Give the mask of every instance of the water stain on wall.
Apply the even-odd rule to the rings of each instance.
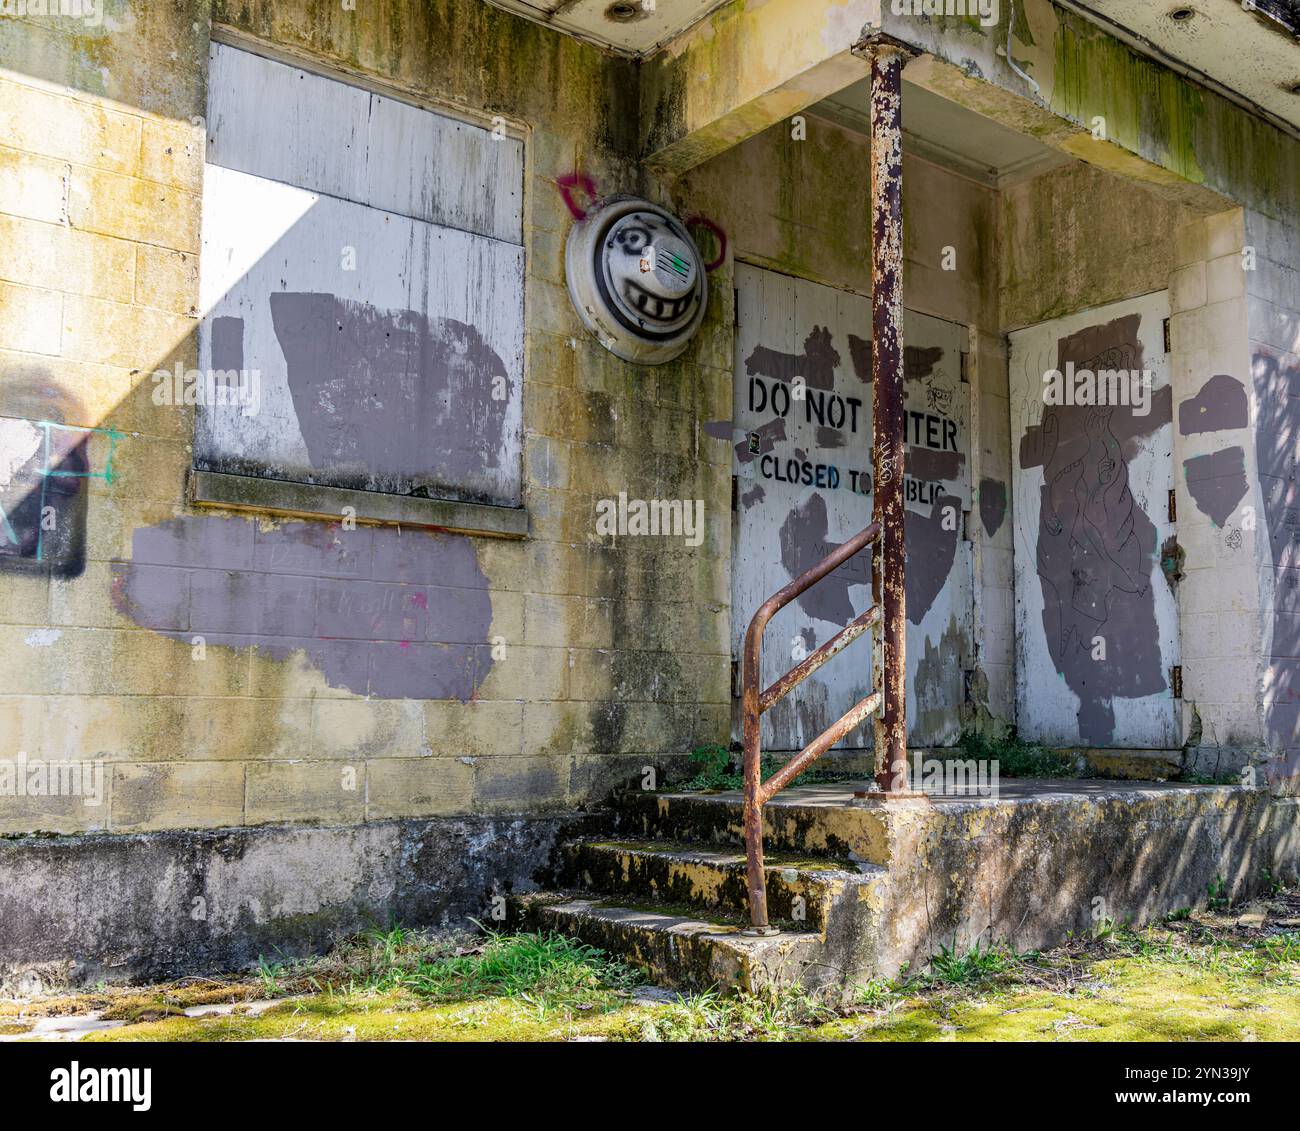
[[[1157,390],[1147,415],[1136,415],[1129,406],[1046,405],[1040,423],[1029,428],[1021,438],[1019,456],[1021,468],[1043,467],[1044,484],[1040,491],[1036,562],[1043,603],[1042,620],[1049,652],[1056,667],[1080,701],[1078,717],[1082,740],[1103,745],[1114,733],[1113,699],[1138,698],[1166,690],[1152,588],[1149,579],[1156,548],[1155,525],[1136,503],[1129,487],[1129,464],[1137,455],[1138,441],[1172,420],[1170,389]],[[1143,363],[1138,314],[1085,328],[1058,341],[1058,370],[1073,362],[1076,368],[1142,370]]]
[[[492,614],[491,598],[472,543],[464,537],[388,527],[341,528],[337,523],[289,522],[266,528],[253,519],[187,516],[133,531],[131,561],[114,564],[112,601],[117,609],[140,625],[186,643],[201,635],[206,646],[251,647],[273,660],[284,660],[301,651],[332,686],[382,698],[471,699],[494,664],[488,643]]]

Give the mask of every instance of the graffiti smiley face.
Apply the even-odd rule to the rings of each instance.
[[[605,266],[611,290],[640,328],[658,332],[672,332],[692,319],[699,305],[698,258],[689,244],[665,220],[645,212],[635,212],[616,223],[607,237]]]

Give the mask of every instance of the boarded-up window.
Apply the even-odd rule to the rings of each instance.
[[[512,506],[520,502],[523,333],[522,143],[517,139],[221,44],[213,44],[210,62],[208,144],[203,203],[201,373],[217,375],[197,411],[195,466],[200,470],[407,495]]]

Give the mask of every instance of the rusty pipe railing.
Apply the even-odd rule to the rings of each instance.
[[[759,688],[762,638],[770,619],[781,609],[862,550],[879,539],[881,524],[876,521],[797,577],[762,604],[748,626],[744,642],[742,683],[744,810],[744,827],[752,932],[769,934],[762,837],[762,806],[843,737],[880,709],[881,692],[875,689],[808,744],[765,783],[761,780],[761,716],[847,645],[881,621],[880,607],[875,605],[849,623],[842,630],[760,693]],[[878,688],[882,674],[878,670],[874,676]]]

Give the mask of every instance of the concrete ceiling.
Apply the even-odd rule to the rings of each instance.
[[[904,152],[932,161],[988,185],[998,186],[1036,175],[1070,159],[1031,137],[1016,132],[904,80],[903,93]],[[822,116],[863,134],[869,134],[870,84],[866,79],[811,107],[810,113]]]
[[[1300,80],[1300,0],[1255,0],[1251,11],[1239,0],[1075,0],[1061,5],[1095,17],[1096,21],[1123,38],[1127,35],[1136,49],[1155,48],[1147,53],[1198,72],[1292,127],[1300,128],[1300,93],[1294,92]]]
[[[648,54],[717,8],[724,6],[729,0],[486,0],[495,6],[525,17],[581,39],[630,55]]]

